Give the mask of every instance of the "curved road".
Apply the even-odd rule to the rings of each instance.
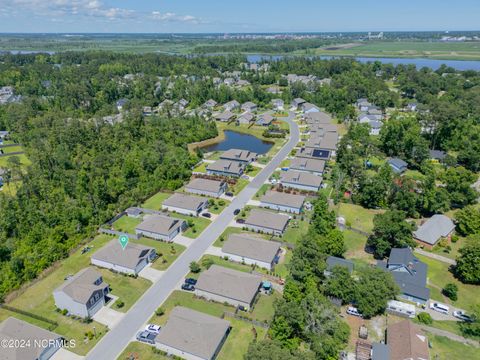
[[[193,261],[198,261],[206,251],[224,231],[234,217],[233,213],[235,209],[244,207],[249,200],[253,197],[264,183],[298,143],[300,138],[298,125],[293,121],[295,114],[291,111],[288,118],[282,119],[290,124],[290,139],[266,166],[250,183],[243,191],[239,193],[227,208],[204,230],[167,270],[158,281],[151,286],[126,314],[120,322],[104,336],[94,348],[87,354],[87,359],[95,360],[102,359],[116,359],[124,349],[135,337],[140,328],[145,324],[155,311],[168,297],[178,284],[189,273],[189,264]]]

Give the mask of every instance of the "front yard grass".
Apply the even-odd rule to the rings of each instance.
[[[269,189],[270,191],[271,185],[267,184],[263,184],[258,191],[255,196],[256,201],[257,200],[260,200],[261,196],[262,197]]]
[[[415,256],[428,265],[428,269],[427,278],[428,286],[431,290],[431,298],[444,303],[448,303],[465,310],[470,313],[473,307],[473,306],[477,304],[480,297],[480,288],[479,286],[464,284],[456,279],[449,270],[449,265],[439,261],[417,254]],[[458,301],[452,301],[441,294],[441,291],[447,283],[452,283],[458,286]]]
[[[172,358],[157,352],[160,351],[153,346],[138,342],[139,341],[134,341],[129,344],[117,359],[118,360],[129,360],[133,359],[146,360],[167,360]]]
[[[143,237],[138,240],[129,240],[132,242],[155,248],[157,253],[159,256],[153,264],[151,265],[153,269],[160,270],[162,271],[167,269],[180,255],[185,249],[185,247],[181,245],[174,243],[168,243],[146,238]]]
[[[263,169],[252,165],[247,169],[246,174],[251,177],[254,177],[258,175],[258,173]],[[249,169],[251,169],[252,170],[247,170]]]
[[[202,217],[198,217],[190,216],[185,215],[176,213],[171,213],[172,217],[173,217],[185,220],[189,225],[188,229],[182,233],[183,236],[194,239],[198,237],[211,222],[211,221],[206,218]]]
[[[237,183],[234,185],[228,185],[228,191],[232,192],[234,195],[238,195],[249,183],[249,180],[240,178],[238,180],[237,178]]]
[[[228,200],[222,199],[214,199],[212,198],[213,204],[211,205],[209,205],[208,211],[213,214],[220,214],[226,207],[230,205],[230,203]]]

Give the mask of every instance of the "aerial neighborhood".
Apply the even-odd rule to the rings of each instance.
[[[446,73],[384,64],[359,63],[345,59],[250,59],[209,56],[171,58],[163,54],[122,56],[113,52],[108,60],[93,54],[60,54],[41,64],[35,56],[0,64],[0,70],[20,68],[50,84],[16,96],[17,85],[0,74],[0,176],[3,238],[0,244],[3,277],[0,331],[2,338],[48,339],[48,348],[1,351],[0,359],[185,359],[189,360],[294,359],[420,360],[433,359],[479,359],[480,283],[479,129],[474,89],[480,87],[480,75],[441,68]],[[82,90],[82,74],[92,78],[88,92]],[[39,113],[20,111],[25,104],[37,108]],[[67,80],[73,88],[62,89]]]

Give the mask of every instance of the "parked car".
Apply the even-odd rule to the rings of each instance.
[[[182,291],[183,290],[190,291],[194,291],[195,289],[195,288],[192,284],[188,284],[186,283],[181,286]]]
[[[236,222],[240,224],[244,224],[245,223],[245,219],[237,219]]]
[[[239,214],[241,210],[242,209],[235,209],[233,213],[235,216]]]
[[[441,313],[449,315],[449,307],[443,304],[439,303],[430,303],[430,309],[434,310]]]
[[[156,334],[145,330],[140,332],[139,332],[136,337],[138,341],[147,343],[151,344],[155,344],[155,342]]]
[[[235,195],[231,192],[226,192],[225,195],[229,197],[233,197]]]
[[[209,213],[202,213],[202,216],[206,218],[211,218],[211,214]]]
[[[185,284],[196,285],[197,281],[196,279],[192,278],[188,278],[186,279],[185,280]]]
[[[346,313],[350,315],[355,316],[362,317],[362,315],[358,310],[357,308],[351,306],[350,305],[347,309]]]
[[[453,316],[463,321],[468,322],[473,322],[473,319],[463,311],[458,310],[453,312]]]
[[[158,325],[152,324],[148,324],[144,330],[155,334],[159,334],[161,327]]]

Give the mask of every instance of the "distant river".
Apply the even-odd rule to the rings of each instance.
[[[234,131],[228,130],[224,131],[225,139],[220,142],[201,148],[207,152],[220,151],[225,151],[231,149],[237,149],[248,150],[254,152],[258,154],[264,154],[268,152],[273,145],[273,143],[264,141],[252,135],[239,133]]]
[[[358,61],[364,63],[379,61],[386,64],[401,65],[399,64],[408,65],[413,64],[418,68],[427,67],[436,70],[443,64],[460,71],[471,70],[480,71],[480,61],[466,60],[442,60],[423,58],[398,58],[354,57]],[[270,56],[266,55],[253,54],[247,56],[248,61],[253,63],[271,59],[272,60],[280,60],[285,56],[279,55],[274,55]],[[339,58],[340,57],[328,56],[320,56],[319,58],[328,60],[329,59]]]

